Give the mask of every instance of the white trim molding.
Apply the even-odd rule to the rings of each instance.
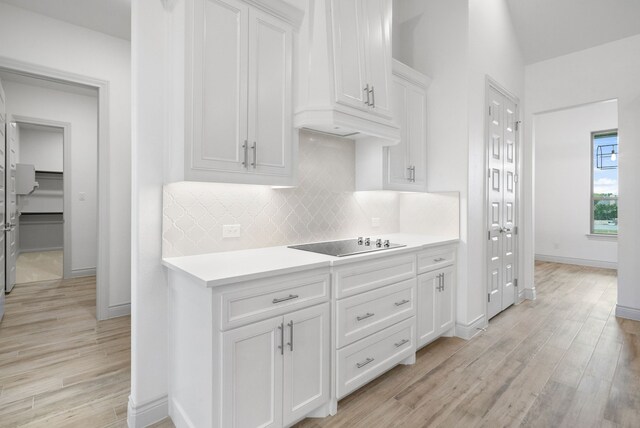
[[[524,299],[529,300],[536,300],[536,289],[534,288],[525,288],[523,293]]]
[[[129,428],[143,428],[160,421],[168,417],[168,396],[164,395],[148,402],[143,404],[137,405],[134,403],[133,398],[129,395],[127,423]]]
[[[131,305],[130,303],[126,303],[124,304],[109,306],[107,314],[108,318],[108,319],[120,317],[125,316],[127,316],[131,314]]]
[[[550,262],[557,263],[575,265],[593,267],[617,270],[617,262],[611,262],[596,260],[585,259],[557,256],[538,254],[535,255],[535,260],[546,262]]]
[[[615,311],[615,316],[618,317],[638,321],[640,321],[640,309],[622,306],[617,304]]]
[[[73,269],[71,272],[71,276],[72,278],[88,276],[95,276],[96,274],[96,268],[81,268],[79,269]]]
[[[486,327],[487,323],[485,315],[481,315],[470,323],[465,325],[463,324],[456,323],[455,332],[455,336],[463,339],[468,340],[472,338]]]

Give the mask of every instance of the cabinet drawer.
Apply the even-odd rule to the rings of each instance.
[[[416,279],[410,279],[397,284],[384,287],[338,301],[336,306],[337,320],[337,347],[340,348],[379,331],[415,314]]]
[[[339,399],[374,379],[397,364],[404,359],[415,354],[415,318],[412,317],[358,342],[337,351],[337,398]]]
[[[419,274],[435,270],[455,263],[455,249],[450,247],[445,248],[438,248],[424,251],[418,254],[417,258],[418,270],[418,274]]]
[[[412,278],[416,275],[416,259],[415,254],[410,254],[393,257],[384,258],[362,263],[352,265],[336,270],[335,275],[335,296],[339,299]]]
[[[328,301],[329,293],[330,275],[326,273],[308,276],[290,277],[257,282],[254,287],[250,286],[220,294],[221,316],[221,329],[225,330],[286,313],[305,307]]]

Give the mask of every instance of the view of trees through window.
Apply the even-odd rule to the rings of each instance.
[[[592,163],[593,167],[592,178],[592,212],[591,233],[598,234],[616,235],[618,231],[618,137],[617,130],[592,133]]]

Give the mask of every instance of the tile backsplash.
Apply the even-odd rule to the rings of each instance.
[[[458,237],[457,219],[459,214],[457,194],[403,194],[395,192],[355,192],[355,144],[351,141],[303,131],[300,135],[298,187],[277,189],[266,186],[236,185],[232,184],[183,182],[169,184],[164,187],[163,218],[163,257],[170,257],[345,238],[361,235],[374,235],[413,230],[429,234],[430,227],[435,229],[433,234]],[[228,224],[241,224],[240,238],[222,238],[222,227]],[[444,229],[432,223],[436,217],[446,217]],[[414,210],[416,215],[423,216],[429,224],[412,217]],[[372,218],[379,218],[379,226],[372,227]],[[404,228],[400,224],[402,218],[410,219]],[[403,206],[405,210],[404,216],[400,211]],[[414,201],[405,203],[404,199]]]

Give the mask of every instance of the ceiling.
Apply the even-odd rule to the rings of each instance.
[[[640,0],[507,0],[516,32],[527,64],[534,63],[635,35],[640,33]]]
[[[119,38],[127,40],[131,40],[131,0],[11,0],[0,0],[3,2],[66,22],[110,35]]]

